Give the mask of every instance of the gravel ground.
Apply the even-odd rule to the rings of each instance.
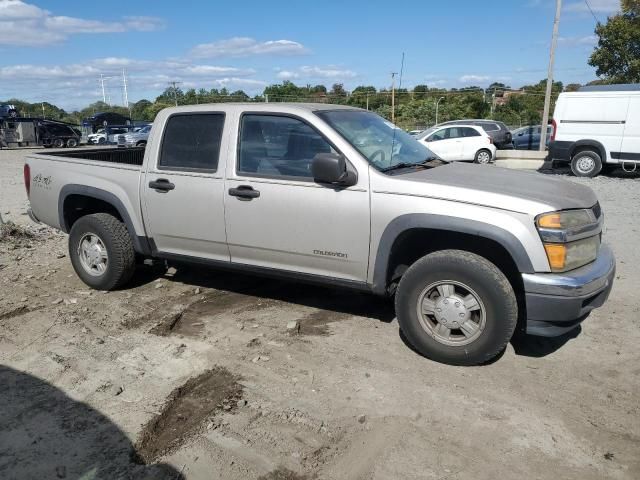
[[[608,303],[591,315],[579,332],[556,339],[525,338],[509,345],[501,357],[487,366],[469,368],[445,366],[421,358],[402,341],[391,302],[360,294],[182,266],[163,271],[149,267],[138,273],[130,289],[105,294],[89,290],[73,273],[66,251],[65,235],[33,225],[25,215],[27,201],[22,183],[23,151],[0,151],[0,214],[24,227],[0,242],[0,431],[0,479],[48,478],[327,479],[493,479],[497,478],[640,479],[640,301],[638,297],[640,254],[640,177],[601,176],[594,179],[567,179],[589,185],[597,192],[606,215],[606,240],[613,245],[618,261],[617,279]]]

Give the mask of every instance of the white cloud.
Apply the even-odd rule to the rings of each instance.
[[[305,75],[312,78],[339,79],[355,78],[357,75],[357,73],[353,71],[332,66],[325,67],[311,66],[300,66],[300,71]]]
[[[459,81],[465,83],[479,83],[488,81],[491,77],[489,76],[483,75],[479,75],[467,74],[469,75],[464,75],[459,78]]]
[[[299,78],[299,73],[292,71],[282,70],[277,73],[277,78],[283,80],[290,80]]]
[[[594,13],[614,13],[620,11],[620,0],[587,0]],[[584,0],[570,3],[566,5],[565,10],[571,12],[584,12],[589,13],[589,7]]]
[[[241,57],[255,55],[298,55],[308,53],[303,45],[297,42],[289,40],[275,40],[260,42],[252,38],[246,37],[235,37],[233,38],[197,45],[191,50],[190,55],[196,58],[235,57]]]
[[[108,22],[65,16],[57,16],[46,10],[20,0],[0,0],[0,45],[29,46],[41,46],[63,42],[69,35],[78,34],[112,33],[130,31],[148,31],[160,29],[164,26],[164,21],[154,17],[124,17],[121,21],[113,22]]]

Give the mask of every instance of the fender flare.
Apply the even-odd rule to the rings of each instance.
[[[485,238],[496,242],[505,248],[521,273],[533,273],[534,269],[526,250],[520,241],[510,232],[494,225],[472,220],[436,214],[408,214],[397,217],[387,225],[381,237],[378,247],[375,260],[372,289],[374,293],[382,295],[386,292],[386,281],[388,273],[388,265],[392,247],[397,238],[404,232],[415,228],[434,229],[467,234]]]
[[[603,144],[595,140],[588,139],[578,140],[579,141],[574,142],[569,151],[569,155],[571,159],[572,159],[577,149],[584,146],[593,147],[597,149],[603,163],[606,163],[607,159],[607,152]]]
[[[67,198],[71,195],[79,195],[103,201],[113,206],[122,218],[132,240],[135,251],[143,255],[151,255],[151,250],[147,236],[138,236],[133,225],[131,218],[126,208],[120,199],[112,193],[98,188],[84,185],[72,184],[68,184],[61,189],[58,202],[58,207],[59,223],[63,232],[69,233],[70,229],[64,217],[64,204]]]

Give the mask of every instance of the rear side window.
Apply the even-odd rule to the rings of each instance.
[[[213,172],[217,171],[224,121],[224,114],[219,112],[214,114],[196,114],[174,115],[169,118],[165,128],[158,165],[158,169],[184,171],[198,171]]]
[[[467,137],[473,137],[480,136],[480,132],[479,134],[475,129],[467,127],[463,127],[462,129],[461,127],[462,132],[462,136]]]
[[[494,123],[483,123],[479,125],[487,132],[492,131],[499,131],[500,129],[499,125],[498,125]]]

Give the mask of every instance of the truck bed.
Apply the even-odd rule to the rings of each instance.
[[[98,148],[94,149],[64,150],[59,150],[51,152],[43,152],[43,154],[63,157],[112,163],[129,165],[142,166],[144,157],[145,147],[135,147],[133,148]]]

